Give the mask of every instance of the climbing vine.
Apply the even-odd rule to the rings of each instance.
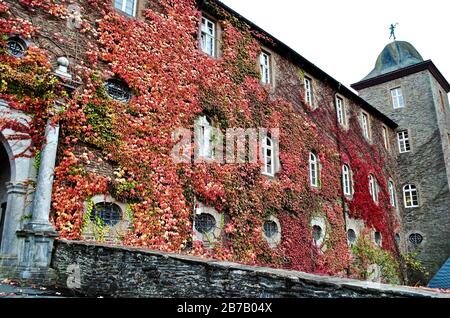
[[[53,118],[61,123],[61,138],[55,177],[52,210],[52,219],[62,238],[81,239],[88,217],[84,210],[84,202],[99,194],[112,194],[116,199],[130,203],[126,211],[132,224],[122,243],[173,252],[182,252],[251,264],[274,266],[327,274],[343,274],[352,262],[345,233],[344,204],[348,205],[350,216],[364,220],[368,226],[383,233],[383,255],[397,255],[392,237],[396,226],[388,200],[384,171],[385,155],[375,146],[369,146],[357,130],[342,131],[335,123],[335,114],[329,105],[334,93],[324,88],[316,110],[304,103],[302,93],[296,89],[289,89],[287,94],[273,94],[270,88],[260,85],[257,60],[262,48],[257,39],[271,42],[268,38],[254,32],[246,24],[227,13],[211,0],[207,2],[208,11],[218,16],[223,34],[220,46],[221,58],[211,58],[199,51],[197,35],[201,14],[194,0],[159,0],[158,10],[147,9],[143,11],[143,19],[129,19],[111,8],[108,1],[88,0],[83,2],[86,12],[95,12],[91,23],[85,22],[80,32],[86,36],[86,61],[71,69],[83,85],[69,97],[61,92],[45,51],[29,47],[25,58],[16,59],[5,52],[7,36],[13,34],[28,38],[38,37],[38,27],[28,21],[12,19],[5,1],[0,1],[2,49],[0,56],[0,98],[7,100],[13,108],[33,115],[29,125],[1,121],[1,129],[12,128],[31,137],[34,151],[42,146],[43,130],[48,119]],[[280,128],[280,161],[283,168],[274,180],[261,175],[260,164],[175,164],[170,157],[175,142],[171,136],[176,127],[192,128],[195,118],[205,114],[222,129],[230,127],[251,128]],[[223,236],[211,250],[192,240],[192,221],[195,198],[223,215],[225,225]],[[21,0],[20,5],[36,14],[61,19],[66,17],[65,1]],[[128,104],[116,101],[106,95],[102,82],[113,77],[124,81],[134,94]],[[281,222],[282,242],[276,249],[271,249],[261,234],[263,222],[270,215],[276,215]],[[355,192],[353,200],[343,202],[340,186],[341,165],[347,161],[353,169]],[[321,184],[319,190],[309,187],[308,158],[312,149],[319,155],[321,166]],[[314,245],[310,224],[312,217],[323,217],[327,224],[325,247]],[[373,204],[367,188],[368,173],[376,175],[382,190],[379,205]],[[112,175],[106,176],[89,169],[93,161],[112,162],[119,167]],[[65,100],[65,108],[56,118],[51,116],[51,108],[57,98]],[[75,150],[80,141],[100,150],[101,158],[88,149],[79,155]],[[99,226],[99,236],[104,239],[103,227]],[[304,74],[297,70],[293,74]]]

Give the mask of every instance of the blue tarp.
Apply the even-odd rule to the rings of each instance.
[[[430,282],[428,286],[428,287],[433,288],[446,289],[450,289],[450,257],[447,261]]]

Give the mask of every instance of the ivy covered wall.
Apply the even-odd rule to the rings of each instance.
[[[318,273],[366,278],[365,271],[372,263],[380,262],[394,268],[395,275],[385,275],[385,280],[393,281],[399,278],[399,253],[393,236],[400,231],[394,208],[390,205],[387,183],[390,178],[396,180],[395,160],[384,148],[381,133],[383,123],[377,115],[371,116],[372,143],[364,139],[359,122],[361,104],[346,96],[348,128],[341,128],[336,121],[335,98],[336,90],[322,78],[314,78],[314,108],[304,102],[303,77],[311,71],[296,63],[270,38],[256,31],[212,1],[202,1],[202,8],[221,24],[220,57],[211,58],[199,50],[198,34],[201,12],[195,0],[153,0],[137,20],[114,11],[108,1],[94,0],[79,1],[82,21],[78,30],[67,29],[69,1],[36,0],[0,1],[2,48],[0,56],[1,98],[10,102],[10,106],[34,115],[29,126],[16,127],[32,138],[35,152],[42,146],[43,128],[56,98],[65,100],[65,108],[55,119],[61,122],[60,144],[53,195],[52,220],[63,239],[83,240],[85,202],[98,194],[110,195],[128,204],[132,225],[118,243],[172,252],[180,252],[255,265],[265,265]],[[170,155],[176,140],[171,139],[175,127],[192,128],[196,118],[205,115],[222,128],[280,128],[280,171],[273,180],[262,175],[260,164],[175,164]],[[225,224],[222,237],[211,249],[191,240],[195,198],[224,215]],[[363,220],[369,237],[374,230],[382,234],[382,249],[389,257],[366,260],[366,254],[350,251],[347,239],[345,213],[351,218]],[[81,85],[70,97],[64,94],[51,74],[57,56],[67,56],[71,62],[70,71]],[[105,93],[104,82],[111,78],[121,79],[132,91],[131,100],[126,103],[114,101]],[[274,87],[260,85],[258,59],[263,45],[272,54]],[[263,222],[269,216],[275,216],[280,220],[282,240],[276,249],[270,248],[262,233]],[[24,58],[14,58],[5,51],[7,40],[13,34],[31,41]],[[309,154],[312,150],[319,155],[321,167],[320,188],[311,188],[309,181]],[[342,194],[341,171],[344,162],[352,168],[354,192],[352,199]],[[314,217],[326,220],[326,238],[320,246],[314,244],[311,222]],[[373,203],[368,184],[368,174],[375,176],[380,187],[379,204]],[[2,120],[1,130],[19,124]],[[371,250],[380,250],[373,241],[368,243]],[[105,166],[111,166],[111,173],[105,173]],[[394,133],[389,129],[392,141]]]

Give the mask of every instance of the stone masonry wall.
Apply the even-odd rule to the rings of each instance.
[[[418,187],[420,208],[408,209],[403,208],[403,220],[405,235],[404,240],[408,246],[408,250],[412,252],[419,252],[419,258],[432,276],[450,256],[450,241],[446,238],[450,237],[450,195],[445,156],[443,144],[449,141],[445,138],[441,138],[447,134],[441,131],[445,126],[450,127],[448,114],[443,115],[436,95],[439,89],[444,91],[434,79],[429,71],[423,71],[412,75],[365,89],[359,92],[362,97],[394,120],[399,124],[399,131],[407,129],[409,133],[412,149],[411,153],[399,154],[398,144],[395,151],[398,157],[400,180],[397,191],[401,198],[403,207],[403,186],[412,182]],[[403,109],[393,110],[390,94],[390,90],[401,86],[405,100],[405,105]],[[424,241],[418,246],[414,246],[408,242],[408,236],[412,233],[421,233],[424,237]]]
[[[253,267],[192,257],[131,248],[115,247],[79,242],[56,240],[52,268],[57,272],[58,286],[67,287],[67,281],[78,292],[88,296],[121,297],[160,297],[164,298],[177,297],[191,298],[220,297],[234,298],[238,297],[251,298],[313,297],[318,298],[341,297],[367,298],[380,297],[450,297],[450,294],[440,294],[420,289],[379,284],[367,282],[307,274],[299,272],[257,267]]]

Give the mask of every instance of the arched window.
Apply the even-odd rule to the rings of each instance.
[[[345,114],[344,99],[336,95],[335,97],[336,105],[337,119],[338,123],[342,126],[345,126],[346,121]]]
[[[206,234],[211,232],[215,229],[216,225],[216,221],[213,215],[207,213],[203,213],[195,216],[194,225],[195,223],[195,228],[198,232],[202,234]]]
[[[343,165],[342,172],[342,179],[343,191],[345,196],[351,196],[352,194],[352,188],[351,175],[351,171],[348,165]]]
[[[105,225],[112,226],[116,225],[121,221],[122,217],[122,212],[119,206],[113,203],[105,202],[101,202],[94,205],[93,209],[91,212],[90,217],[91,221],[96,222],[98,218],[102,220]]]
[[[313,187],[318,187],[319,185],[319,163],[317,155],[311,151],[309,160],[310,170],[310,182]]]
[[[379,202],[379,187],[377,182],[374,176],[373,175],[369,175],[369,191],[372,197],[374,202],[377,203]]]
[[[199,134],[198,139],[199,153],[199,157],[204,158],[210,159],[213,157],[212,136],[212,128],[206,116],[203,116],[198,119],[196,123]]]
[[[17,58],[20,58],[24,56],[27,49],[27,45],[26,44],[23,40],[18,37],[15,36],[8,39],[7,44],[7,50],[8,54]]]
[[[129,88],[123,81],[116,79],[110,79],[105,82],[105,88],[107,93],[111,98],[120,102],[124,102],[124,103],[128,102],[131,98],[131,93]]]
[[[274,161],[274,155],[273,142],[271,138],[267,137],[266,137],[263,142],[262,148],[263,156],[263,162],[264,166],[263,170],[264,174],[268,175],[269,176],[274,176],[275,172]]]
[[[374,235],[374,239],[376,244],[380,246],[381,246],[382,242],[382,236],[380,232],[375,232]]]
[[[323,232],[322,228],[318,225],[314,225],[312,229],[312,234],[314,242],[317,246],[319,244],[323,237]]]
[[[418,196],[418,192],[416,186],[412,184],[407,184],[403,189],[404,199],[404,203],[406,208],[414,208],[419,206]]]
[[[395,187],[393,181],[389,181],[388,186],[389,194],[390,198],[390,202],[392,207],[396,207],[396,200]]]
[[[348,241],[351,246],[355,244],[356,242],[356,232],[352,229],[350,229],[347,231],[347,235]]]
[[[401,238],[399,234],[397,234],[399,233],[395,234],[395,241],[397,246],[399,246],[401,242]]]
[[[265,236],[268,238],[273,238],[279,231],[278,226],[276,222],[271,220],[267,220],[266,222],[265,220],[263,227]]]
[[[270,56],[268,53],[264,52],[263,51],[260,55],[260,61],[261,79],[261,83],[264,84],[270,84],[271,79],[271,75],[270,62]]]

